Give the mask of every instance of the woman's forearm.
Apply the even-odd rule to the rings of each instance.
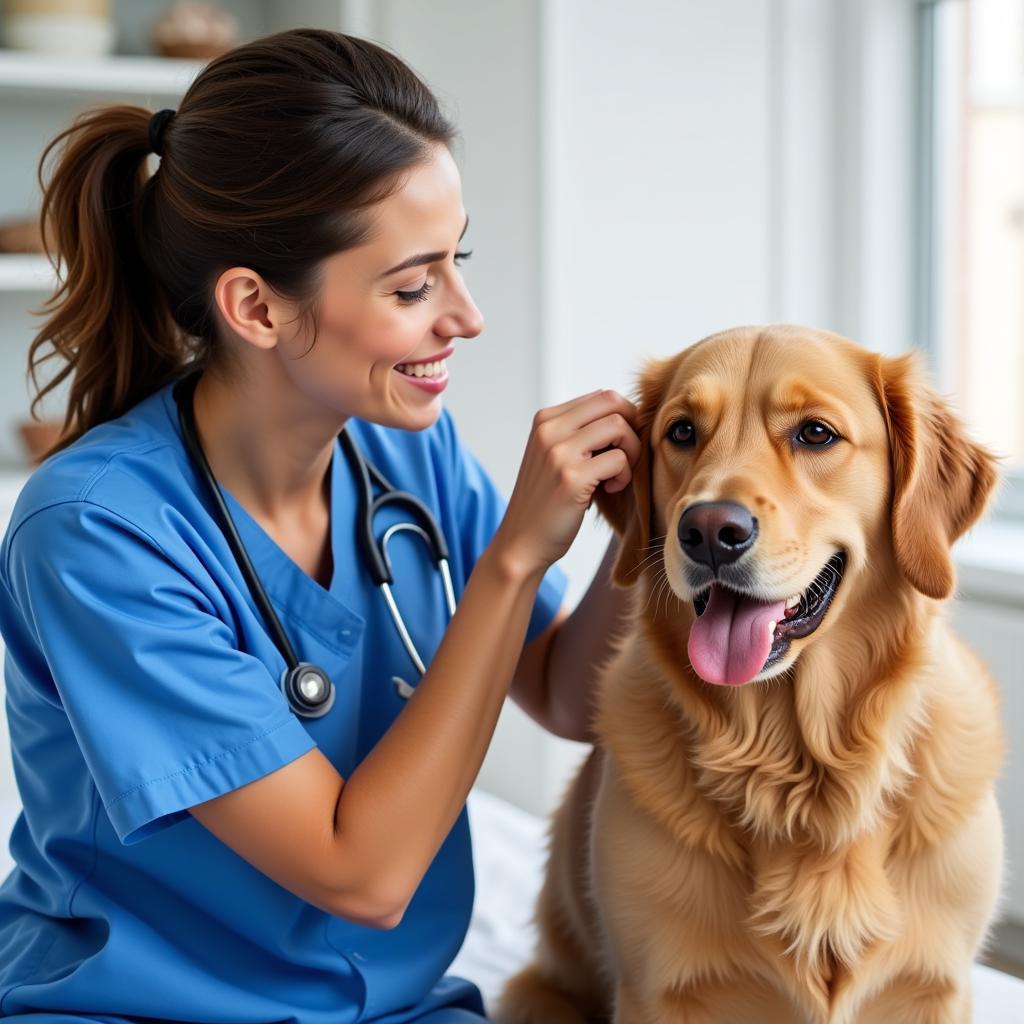
[[[627,622],[632,595],[631,590],[613,585],[611,575],[618,551],[618,539],[613,537],[601,563],[583,599],[555,634],[547,660],[546,691],[548,696],[547,725],[552,732],[564,738],[593,743],[592,719],[595,684],[601,667],[614,650],[614,644]]]
[[[455,613],[429,667],[399,717],[344,784],[337,804],[335,825],[338,842],[348,860],[347,883],[355,891],[374,890],[379,905],[394,907],[395,924],[455,821],[480,769],[517,664],[542,573],[519,566],[498,543],[491,543],[475,566]]]
[[[597,486],[624,487],[641,449],[631,425],[636,415],[636,406],[612,390],[600,390],[536,412],[516,482],[497,533],[474,567],[457,609],[431,663],[406,707],[348,780],[343,780],[334,810],[334,834],[328,843],[340,856],[339,906],[349,893],[368,907],[373,920],[397,923],[460,812],[480,768],[523,651],[525,637],[537,591],[547,567],[562,557],[576,536]]]

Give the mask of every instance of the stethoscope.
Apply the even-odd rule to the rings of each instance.
[[[416,534],[426,543],[441,574],[449,617],[454,615],[456,604],[444,536],[435,518],[423,502],[410,493],[395,489],[377,468],[362,456],[348,432],[343,428],[338,437],[360,488],[356,538],[371,577],[382,593],[396,629],[409,656],[421,676],[427,670],[407,629],[392,592],[394,578],[387,544],[396,533],[407,531]],[[201,372],[201,368],[178,381],[173,390],[186,447],[204,478],[217,507],[223,532],[233,552],[252,595],[286,664],[281,676],[280,686],[292,710],[303,718],[319,718],[329,712],[335,700],[335,685],[323,669],[309,662],[300,662],[250,560],[201,446],[194,418],[193,394]],[[400,522],[388,527],[378,542],[374,532],[374,515],[387,505],[402,506],[419,522]],[[397,675],[391,679],[399,696],[407,700],[415,690]],[[384,492],[374,497],[373,482]]]

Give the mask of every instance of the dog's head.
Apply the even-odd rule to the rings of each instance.
[[[900,587],[940,600],[954,591],[950,545],[981,515],[997,480],[995,456],[969,438],[957,416],[925,380],[917,356],[883,357],[829,332],[790,326],[737,329],[713,336],[672,357],[647,363],[638,385],[638,429],[643,448],[629,488],[611,495],[598,488],[597,506],[621,536],[615,581],[627,586],[645,574],[663,574],[675,594],[693,613],[687,649],[695,672],[709,682],[735,684],[767,679],[786,670],[843,612],[855,592],[864,600]]]

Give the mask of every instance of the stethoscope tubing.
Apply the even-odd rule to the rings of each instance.
[[[421,675],[427,670],[406,627],[395,600],[388,580],[382,580],[379,585],[394,623],[407,653]],[[406,531],[418,533],[429,546],[430,539],[426,531],[421,527],[412,523],[399,523],[393,525],[386,530],[380,541],[381,549],[390,571],[390,561],[387,555],[387,543],[395,533]],[[443,583],[447,608],[450,617],[455,614],[456,603],[448,559],[443,557],[437,560]]]
[[[196,372],[178,385],[182,389],[179,404],[179,412],[183,422],[185,440],[212,497],[217,507],[222,529],[235,556],[251,594],[273,636],[274,642],[290,666],[298,664],[298,657],[279,619],[274,610],[253,566],[200,443],[195,422],[192,398],[199,376]]]
[[[357,539],[366,567],[383,596],[394,626],[406,651],[421,677],[427,669],[410,635],[393,594],[394,575],[387,544],[396,533],[408,531],[420,536],[429,548],[441,575],[449,618],[455,614],[456,602],[445,539],[434,516],[423,502],[410,493],[394,488],[383,474],[361,454],[348,432],[343,429],[339,435],[343,450],[359,485],[358,494]],[[181,379],[174,388],[184,442],[215,503],[225,537],[234,554],[248,588],[286,665],[279,683],[293,711],[304,717],[319,718],[328,712],[335,701],[335,684],[320,667],[300,661],[257,575],[202,448],[195,422],[193,399],[201,368]],[[393,523],[378,542],[372,525],[377,512],[389,505],[403,505],[418,522]],[[398,694],[406,700],[414,690],[400,677],[392,677]],[[313,697],[305,691],[311,679],[316,684]],[[375,497],[372,484],[376,484],[383,492]]]

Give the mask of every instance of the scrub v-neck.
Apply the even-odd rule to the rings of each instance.
[[[278,568],[282,565],[289,567],[292,573],[303,577],[326,597],[336,594],[339,579],[338,564],[338,536],[339,444],[336,438],[328,470],[328,530],[331,561],[331,579],[326,587],[296,562],[266,529],[224,485],[218,483],[235,523],[242,519],[248,527],[248,532],[256,535],[256,543],[252,544],[244,535],[242,540],[262,582],[262,577],[252,550],[255,546],[257,554],[276,563]]]
[[[364,631],[365,619],[342,596],[344,571],[339,571],[339,555],[342,549],[340,527],[345,499],[341,479],[343,454],[336,439],[329,470],[331,477],[331,508],[330,525],[333,571],[330,589],[325,588],[294,561],[226,488],[219,485],[240,536],[261,584],[289,631],[308,634],[345,662],[350,657]],[[309,660],[318,660],[321,656],[310,653]]]

